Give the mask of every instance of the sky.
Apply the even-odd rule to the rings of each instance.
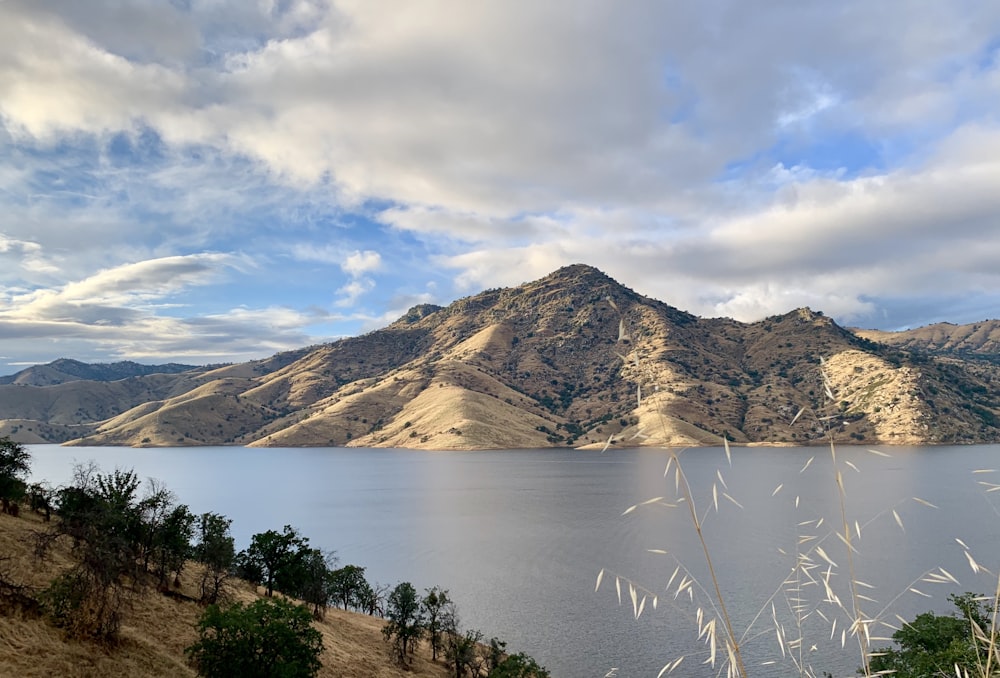
[[[213,363],[243,361],[382,328],[417,303],[446,304],[487,288],[519,285],[572,263],[590,264],[641,293],[698,315],[752,321],[807,305],[846,325],[890,329],[1000,317],[1000,3],[977,0],[758,0],[450,0],[0,0],[0,374],[53,360]]]

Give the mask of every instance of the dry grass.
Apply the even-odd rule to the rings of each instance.
[[[24,678],[106,678],[110,676],[165,677],[196,676],[184,657],[184,648],[196,640],[195,625],[203,609],[197,603],[166,596],[149,589],[125,616],[119,645],[111,647],[66,638],[62,632],[36,613],[0,608],[0,675]],[[405,669],[395,666],[390,649],[381,635],[383,620],[340,610],[329,610],[324,621],[315,624],[324,639],[323,666],[318,675],[327,678],[441,678],[449,675],[445,666],[429,661],[429,650],[421,646],[411,668]],[[9,558],[0,563],[0,571],[6,579],[39,591],[58,573],[72,564],[65,546],[56,547],[46,561],[38,561],[33,556],[34,532],[48,530],[49,526],[32,514],[15,518],[0,513],[0,556]],[[179,593],[194,597],[197,589],[197,566],[191,563],[185,573]],[[242,581],[234,590],[235,600],[252,601],[258,594]]]

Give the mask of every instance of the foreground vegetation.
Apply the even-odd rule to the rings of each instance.
[[[445,590],[435,587],[421,596],[405,581],[393,589],[368,582],[360,566],[338,567],[333,554],[315,548],[291,526],[254,535],[247,549],[236,554],[228,518],[214,513],[195,515],[155,480],[143,486],[132,471],[116,470],[105,475],[92,465],[75,467],[72,483],[60,488],[26,484],[31,458],[22,446],[0,437],[0,639],[0,675],[37,676],[134,675],[138,676],[199,675],[210,677],[421,676],[544,678],[549,674],[524,654],[509,654],[499,639],[484,640],[482,632],[459,628],[457,609]]]

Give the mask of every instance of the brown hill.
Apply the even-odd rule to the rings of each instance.
[[[172,363],[161,365],[144,365],[129,361],[103,364],[89,364],[74,360],[63,358],[44,365],[38,365],[27,368],[12,375],[0,377],[0,384],[14,384],[34,386],[46,386],[79,380],[102,381],[114,381],[130,377],[143,376],[154,374],[173,374],[195,370],[205,370],[195,366]]]
[[[184,657],[184,648],[197,640],[195,625],[202,612],[201,606],[194,602],[164,595],[151,589],[139,598],[133,610],[127,613],[121,631],[121,643],[111,648],[85,641],[71,640],[37,613],[6,604],[6,598],[0,594],[0,675],[24,678],[103,678],[110,676],[176,677],[197,675]],[[450,674],[442,663],[431,663],[426,645],[419,647],[412,667],[405,670],[394,664],[390,647],[381,635],[383,620],[337,609],[329,609],[324,620],[313,624],[323,635],[324,651],[321,657],[323,666],[318,675],[325,678],[349,676],[356,678],[444,678]],[[32,594],[42,589],[71,562],[66,547],[58,548],[43,562],[33,556],[34,533],[48,528],[33,516],[23,514],[19,519],[0,513],[0,579],[27,587]],[[193,597],[197,590],[195,565],[188,566],[178,593]],[[242,582],[234,592],[234,600],[252,601],[258,594]]]
[[[980,357],[1000,362],[1000,320],[988,320],[964,325],[942,322],[911,330],[892,332],[873,330],[854,330],[858,335],[874,341],[901,348],[955,356]]]
[[[493,289],[441,307],[419,306],[385,329],[271,359],[197,374],[161,375],[104,384],[81,382],[49,387],[0,387],[0,419],[36,422],[31,433],[44,437],[40,424],[87,427],[74,444],[159,445],[353,446],[465,449],[597,445],[614,436],[615,444],[719,444],[722,435],[743,444],[794,444],[821,440],[830,429],[840,441],[873,443],[995,442],[1000,439],[1000,374],[996,365],[899,349],[850,332],[819,313],[804,308],[748,325],[727,319],[701,319],[629,290],[590,266],[575,265],[515,288]]]

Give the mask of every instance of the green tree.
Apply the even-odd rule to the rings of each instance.
[[[331,569],[337,560],[333,552],[325,553],[318,549],[307,549],[299,555],[295,582],[296,586],[293,594],[312,606],[314,618],[319,619],[323,618],[330,599],[328,584],[330,579]]]
[[[444,648],[445,616],[446,608],[450,602],[448,591],[435,587],[426,590],[426,594],[421,603],[421,609],[425,622],[425,626],[432,651],[432,660],[436,662],[439,652]]]
[[[55,623],[77,636],[110,640],[117,636],[123,614],[144,578],[142,558],[143,526],[136,496],[140,483],[134,472],[118,470],[106,475],[98,473],[94,465],[75,467],[73,483],[58,492],[58,511],[62,519],[57,523],[56,534],[69,536],[73,540],[72,553],[77,561],[76,565],[53,581],[43,596],[44,605]]]
[[[209,605],[198,623],[199,640],[185,650],[197,668],[199,675],[209,678],[308,678],[316,675],[321,667],[320,655],[323,650],[322,636],[311,624],[311,616],[308,609],[281,599],[264,598],[246,606],[239,603],[225,610],[216,605]]]
[[[387,623],[383,628],[383,634],[387,640],[393,643],[399,663],[404,665],[408,663],[408,656],[414,649],[423,632],[423,622],[420,603],[416,590],[410,582],[404,582],[397,585],[389,595],[387,600],[386,613]]]
[[[13,512],[12,503],[20,500],[24,496],[26,486],[24,480],[30,470],[30,454],[24,446],[19,443],[13,441],[8,437],[1,437],[0,442],[0,500],[3,512],[8,513]]]
[[[347,565],[330,572],[328,577],[327,586],[328,595],[334,604],[346,610],[350,607],[356,609],[364,609],[369,601],[371,588],[364,575],[365,568],[354,565]]]
[[[231,520],[219,514],[209,512],[203,514],[197,519],[196,526],[197,541],[192,550],[192,558],[204,565],[200,586],[200,593],[202,602],[213,604],[219,601],[225,582],[233,565],[235,554],[234,540],[230,533]]]
[[[179,578],[190,554],[191,548],[190,544],[193,536],[196,517],[191,513],[187,505],[182,504],[173,507],[154,532],[152,547],[155,570],[160,586],[165,588],[169,574],[173,574],[175,585],[179,584]]]
[[[488,678],[549,678],[549,673],[545,668],[538,665],[534,659],[522,653],[518,653],[513,655],[508,656],[489,672]]]
[[[478,630],[469,630],[461,633],[454,627],[447,633],[444,649],[446,661],[454,673],[455,678],[465,678],[465,676],[476,676],[480,675],[479,669],[482,663],[482,658],[477,651],[484,635]]]
[[[956,675],[956,667],[965,675],[976,675],[979,653],[985,649],[977,647],[975,627],[986,634],[990,634],[989,614],[980,597],[970,593],[948,596],[959,612],[955,615],[939,615],[929,612],[921,614],[894,633],[893,638],[898,647],[877,649],[871,661],[871,672],[891,674],[896,678],[919,678]]]
[[[507,658],[506,649],[507,643],[493,636],[484,648],[485,652],[485,665],[487,673],[491,673]]]
[[[295,580],[300,574],[299,567],[308,550],[308,539],[304,538],[290,525],[285,525],[282,532],[272,530],[252,535],[250,546],[237,556],[237,573],[251,582],[265,586],[267,596],[271,597],[275,589],[294,596],[297,584]]]
[[[166,589],[169,575],[173,573],[176,582],[190,554],[190,542],[193,535],[195,517],[186,505],[178,505],[174,493],[154,479],[149,479],[143,498],[137,504],[139,519],[140,550],[144,569],[156,573],[159,588]]]

